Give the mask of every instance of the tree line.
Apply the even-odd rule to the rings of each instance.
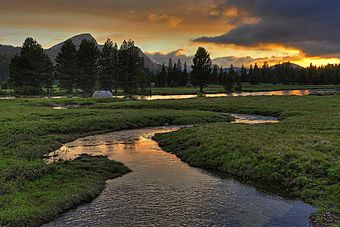
[[[9,70],[10,74],[9,83],[18,93],[27,94],[38,94],[42,92],[43,88],[50,90],[54,82],[58,81],[59,85],[69,93],[73,92],[75,88],[79,89],[87,94],[91,93],[96,89],[113,91],[111,90],[121,88],[125,94],[144,93],[150,82],[147,76],[147,71],[144,66],[144,58],[139,56],[139,51],[132,40],[123,41],[119,49],[117,44],[108,39],[100,51],[95,43],[86,39],[82,40],[79,48],[76,48],[71,39],[65,41],[58,54],[55,60],[55,67],[39,43],[32,38],[27,38],[22,47],[20,54],[14,56],[10,63]]]
[[[287,62],[270,67],[266,62],[260,67],[256,63],[248,68],[243,67],[235,69],[232,64],[227,70],[213,64],[210,56],[205,48],[199,47],[193,59],[190,73],[186,62],[182,63],[179,59],[175,61],[170,58],[167,67],[163,64],[161,70],[155,74],[148,71],[144,65],[144,58],[140,56],[140,51],[134,44],[132,40],[125,41],[119,46],[108,38],[101,51],[94,42],[84,39],[78,49],[70,39],[65,41],[53,64],[39,43],[32,38],[27,38],[23,44],[20,54],[15,55],[9,62],[9,79],[7,85],[15,89],[17,93],[28,94],[40,94],[44,87],[48,92],[56,82],[70,94],[76,89],[80,89],[83,93],[90,94],[96,89],[113,91],[117,92],[119,88],[126,94],[147,94],[151,85],[158,87],[198,86],[201,93],[207,84],[218,84],[223,86],[227,92],[242,90],[242,83],[258,84],[262,83],[307,85],[340,84],[340,65],[332,64],[318,67],[311,64],[308,68],[304,68]],[[0,57],[2,65],[8,63],[8,58]],[[0,67],[3,72],[5,67]]]
[[[261,83],[283,84],[286,85],[321,85],[336,84],[340,84],[340,64],[328,64],[324,66],[320,66],[318,67],[312,64],[306,68],[287,62],[281,64],[277,64],[271,67],[265,62],[261,68],[255,63],[254,68],[251,64],[249,70],[245,70],[243,66],[240,72],[241,81],[250,83],[255,85]]]
[[[260,68],[256,62],[247,69],[243,64],[241,68],[235,69],[233,65],[226,69],[218,66],[210,64],[211,68],[208,68],[204,77],[204,84],[214,84],[224,86],[226,91],[242,91],[242,83],[248,83],[254,85],[265,83],[291,85],[319,85],[340,84],[340,64],[330,64],[318,67],[312,64],[306,68],[287,62],[275,65],[270,67],[266,61]],[[173,60],[169,59],[169,67],[166,67],[163,63],[162,70],[155,75],[152,79],[156,87],[165,87],[188,86],[193,85],[192,76],[193,72],[188,73],[185,61],[184,68],[178,67],[182,64],[178,59],[178,63],[172,64]]]

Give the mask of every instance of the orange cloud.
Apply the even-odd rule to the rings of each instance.
[[[164,23],[168,25],[169,27],[174,28],[178,27],[178,25],[179,25],[183,22],[183,18],[182,18],[175,16],[170,16],[166,14],[150,13],[148,17],[149,21],[155,23]]]

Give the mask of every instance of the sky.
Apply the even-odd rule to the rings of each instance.
[[[45,49],[72,36],[83,33],[91,33],[99,43],[104,43],[107,37],[118,43],[125,39],[132,38],[139,47],[158,63],[167,62],[169,57],[190,60],[198,47],[202,46],[207,49],[216,64],[227,66],[231,64],[237,66],[253,64],[257,61],[260,65],[265,61],[272,64],[289,61],[305,66],[311,63],[318,65],[330,63],[340,63],[340,1],[336,0],[174,0],[168,1],[162,0],[0,0],[0,43],[20,46],[25,38],[29,36],[35,38]]]

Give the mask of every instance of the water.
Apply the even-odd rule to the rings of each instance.
[[[201,169],[193,168],[182,162],[174,155],[165,152],[151,139],[154,134],[178,130],[180,127],[157,127],[143,129],[122,131],[82,138],[67,144],[51,155],[55,155],[49,161],[73,159],[83,153],[94,155],[106,155],[108,158],[122,162],[134,171],[122,177],[107,181],[104,191],[90,203],[77,207],[44,226],[310,226],[309,217],[315,210],[313,207],[298,200],[290,199],[267,193],[233,179],[220,177]]]
[[[205,94],[205,97],[211,98],[216,97],[235,97],[256,96],[307,96],[311,94],[313,94],[318,91],[316,90],[282,90],[278,91],[274,91],[256,92],[250,92],[228,93],[221,93],[209,94]],[[195,98],[198,96],[196,95],[153,95],[151,96],[138,96],[134,97],[137,99],[148,100],[160,100],[179,99],[184,99]]]
[[[311,89],[309,90],[284,90],[274,91],[254,92],[250,92],[228,93],[205,94],[205,96],[210,98],[217,97],[237,97],[242,96],[240,97],[247,96],[304,96],[313,95],[332,94],[334,95],[340,91],[336,89]],[[150,96],[134,96],[133,99],[144,100],[161,100],[182,99],[197,98],[197,95],[154,95]],[[51,99],[67,98],[67,96],[52,96],[50,97],[46,96],[42,98]],[[15,96],[0,97],[0,101],[2,99],[15,99]],[[122,99],[125,96],[114,96],[114,98]],[[39,97],[34,97],[37,98]]]
[[[272,123],[270,124],[278,123],[280,122],[278,118],[274,117],[257,115],[241,114],[230,114],[231,116],[235,118],[235,120],[231,123],[244,124],[257,124]]]

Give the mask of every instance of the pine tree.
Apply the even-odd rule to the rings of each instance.
[[[100,52],[98,63],[98,81],[100,89],[105,90],[112,91],[113,86],[116,90],[117,88],[118,78],[118,49],[117,44],[113,44],[113,43],[109,38],[105,43],[101,53]]]
[[[221,65],[218,77],[218,84],[223,85],[224,79],[224,73],[223,68]]]
[[[15,88],[17,92],[20,92],[24,94],[36,94],[42,92],[43,86],[50,85],[51,78],[52,76],[53,66],[49,58],[45,53],[41,45],[37,41],[32,38],[27,38],[24,43],[22,47],[20,55],[16,55],[11,61],[10,66],[10,81]]]
[[[252,73],[252,74],[250,78],[250,83],[253,85],[257,85],[259,83],[259,79],[261,75],[261,72],[259,68],[258,67],[257,63],[256,62]]]
[[[240,74],[240,78],[241,82],[247,82],[247,71],[245,67],[243,66],[245,65],[242,65]]]
[[[253,75],[253,65],[250,65],[250,66],[247,76],[247,82],[251,83]]]
[[[188,73],[187,68],[187,64],[188,63],[184,62],[183,73],[183,77],[185,81],[185,83],[183,83],[187,86],[190,86],[191,82],[191,80],[190,73]]]
[[[97,63],[99,52],[99,51],[95,43],[91,41],[84,39],[81,43],[78,51],[77,52],[77,69],[78,67],[77,85],[78,87],[83,90],[84,93],[88,94],[93,92],[95,85],[97,77]]]
[[[167,71],[165,66],[163,62],[162,67],[162,69],[159,80],[160,81],[159,85],[160,83],[160,87],[166,87],[167,82],[168,80],[167,75]]]
[[[167,85],[168,87],[172,87],[173,85],[173,65],[172,60],[170,57],[168,64],[168,68],[167,73],[168,77],[167,80],[168,78]]]
[[[197,51],[193,60],[192,71],[191,76],[192,74],[192,82],[200,88],[200,93],[203,94],[203,90],[209,81],[209,77],[211,70],[212,60],[211,62],[210,56],[206,49],[202,47],[199,47]]]
[[[148,81],[145,75],[144,62],[143,57],[140,57],[138,50],[134,45],[134,41],[130,40],[124,40],[118,53],[118,57],[120,78],[120,86],[123,90],[126,95],[131,95],[136,93],[139,89],[144,90],[144,88],[148,86]]]
[[[224,84],[226,92],[232,92],[233,90],[234,82],[236,77],[236,73],[234,69],[233,65],[231,65],[228,71],[228,72],[225,85]]]
[[[183,76],[182,67],[182,63],[180,59],[178,59],[177,64],[177,85],[180,86],[185,86],[186,82],[185,84],[185,78]]]
[[[212,71],[210,81],[210,83],[216,83],[214,84],[218,83],[219,79],[218,77],[219,75],[219,69],[217,65],[214,65]]]
[[[68,39],[70,40],[65,41],[58,54],[56,58],[56,66],[54,74],[55,74],[56,79],[58,79],[62,88],[66,89],[70,95],[73,91],[74,86],[76,81],[77,75],[78,70],[77,69],[76,55],[77,51],[75,46],[72,41],[73,40]]]

